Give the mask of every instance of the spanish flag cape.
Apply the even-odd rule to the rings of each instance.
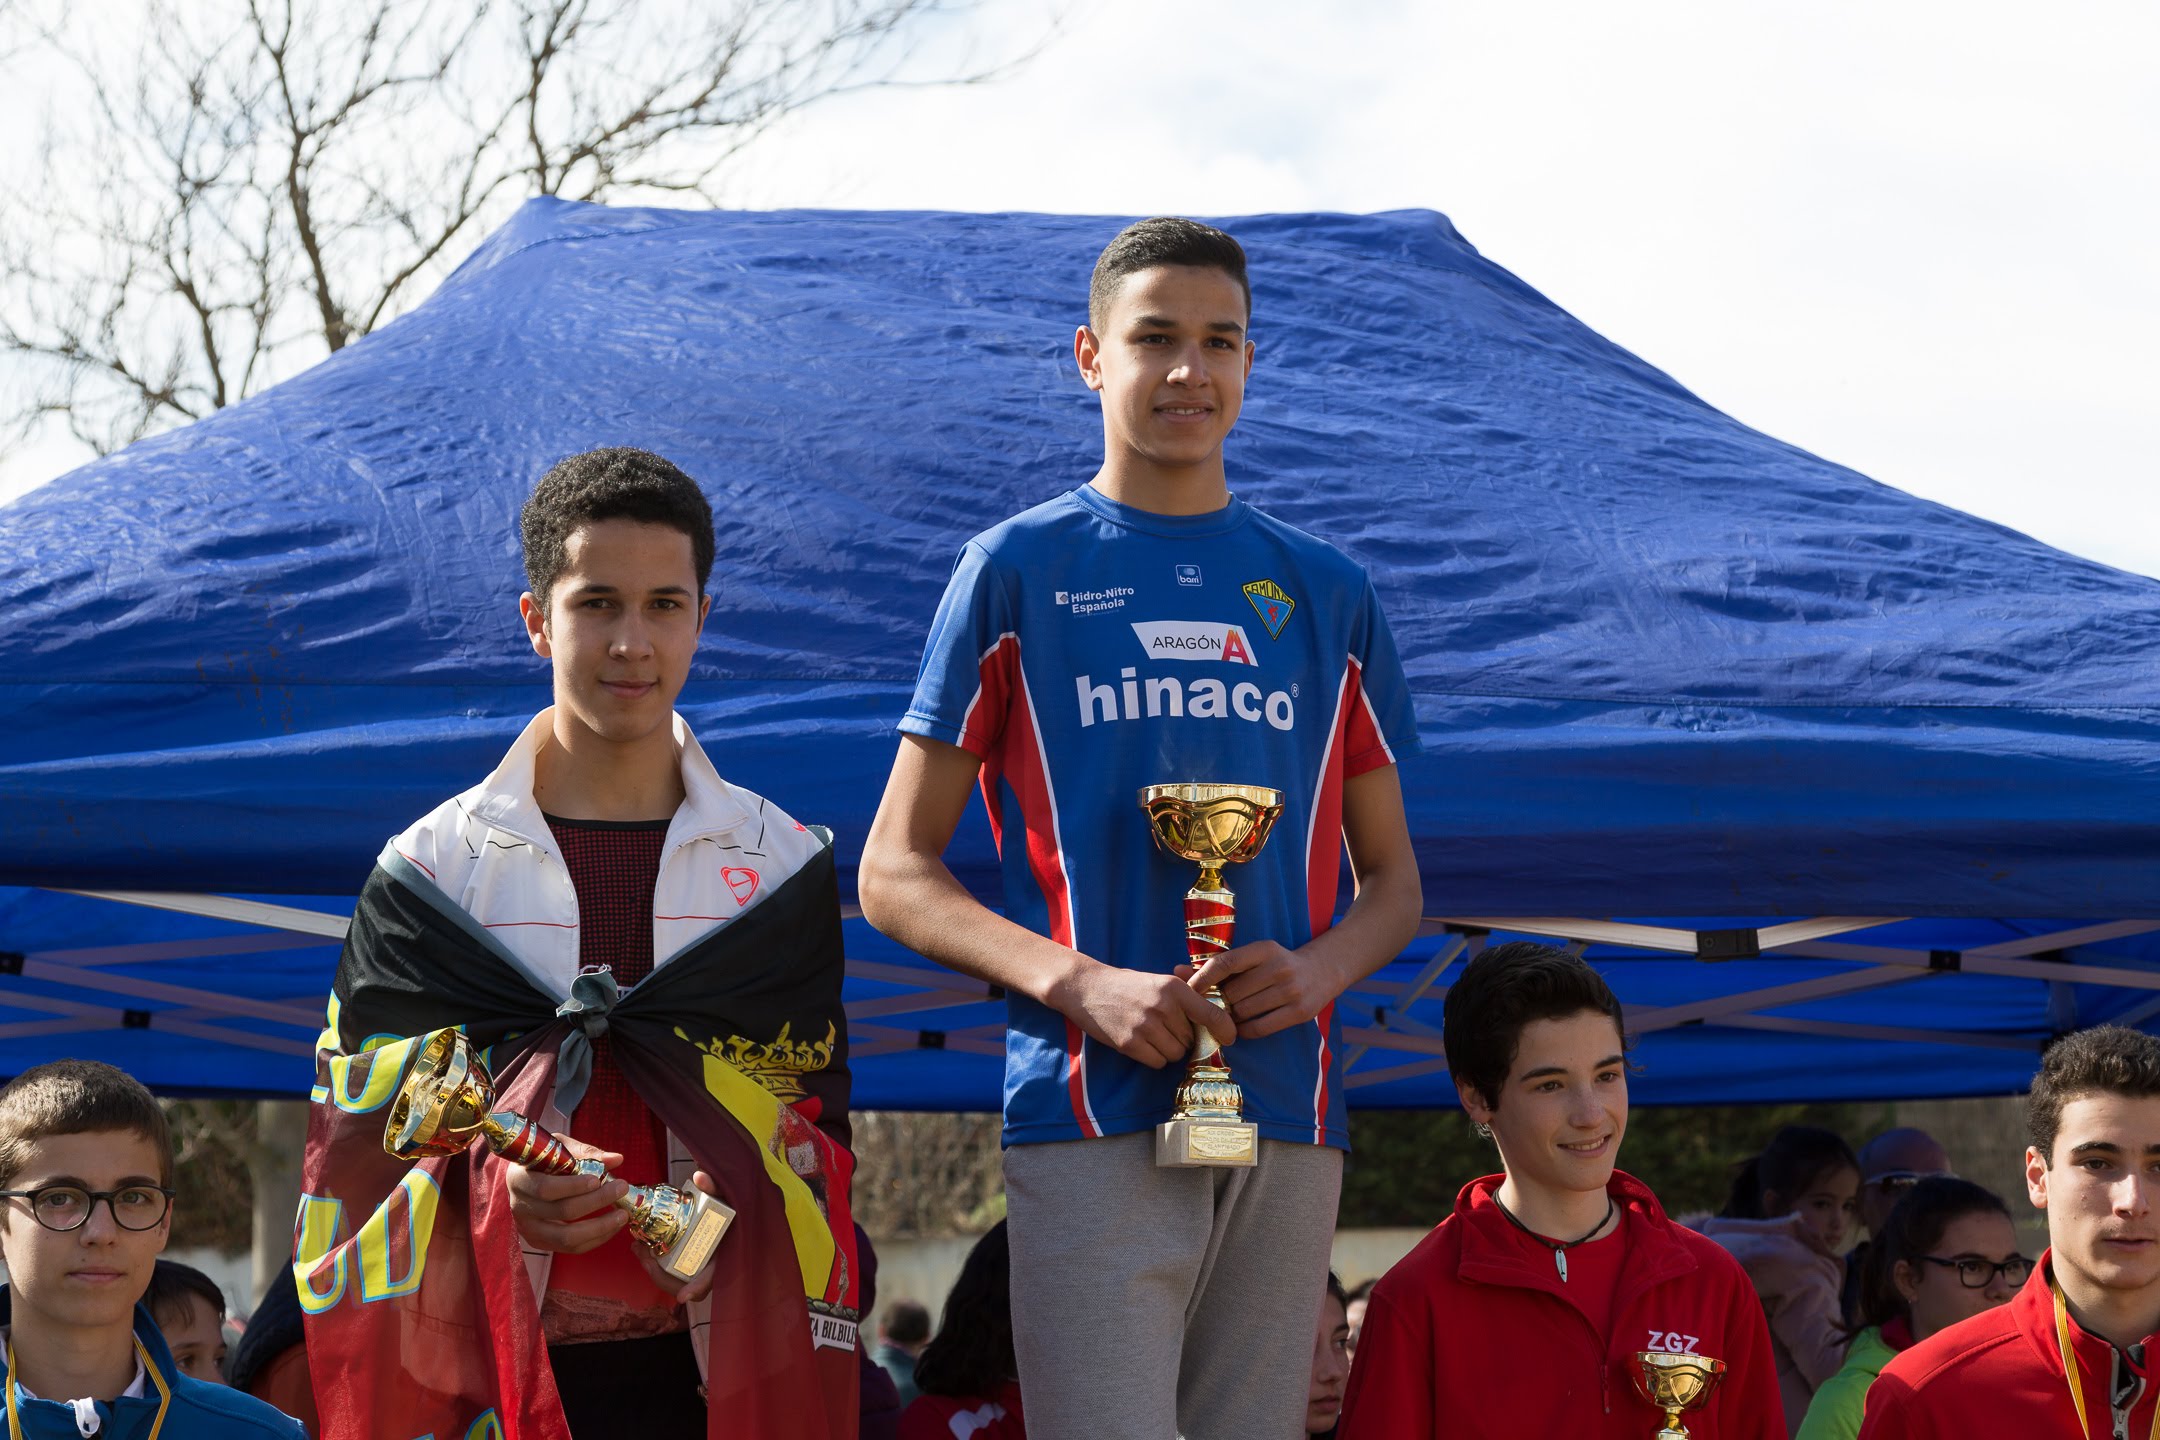
[[[757,905],[617,996],[609,977],[585,974],[566,1004],[541,991],[509,953],[410,863],[387,849],[360,897],[332,993],[318,1055],[294,1263],[324,1440],[376,1440],[431,1435],[440,1440],[568,1440],[529,1273],[503,1185],[505,1163],[479,1143],[459,1155],[403,1163],[383,1150],[389,1104],[428,1031],[457,1025],[469,1036],[498,1082],[492,1106],[539,1118],[558,1084],[581,1093],[591,1063],[590,1036],[605,1032],[622,1073],[738,1214],[715,1254],[709,1325],[703,1332],[709,1440],[839,1440],[856,1435],[859,1289],[849,1195],[845,1021],[840,1005],[842,956],[835,874],[829,845]]]

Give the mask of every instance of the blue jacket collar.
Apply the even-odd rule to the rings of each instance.
[[[138,1302],[134,1310],[133,1335],[141,1347],[146,1377],[146,1394],[142,1397],[119,1397],[105,1406],[108,1418],[98,1440],[134,1440],[149,1436],[159,1414],[177,1385],[178,1370],[159,1328],[145,1307]],[[75,1440],[78,1434],[71,1407],[62,1399],[25,1400],[0,1359],[0,1395],[12,1389],[26,1440],[38,1440],[48,1435],[60,1440]],[[0,1286],[0,1325],[11,1325],[12,1287]]]

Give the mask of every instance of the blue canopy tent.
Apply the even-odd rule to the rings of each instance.
[[[551,461],[592,445],[635,443],[669,454],[705,484],[719,516],[713,614],[683,708],[725,772],[836,831],[848,889],[928,622],[959,543],[986,524],[1088,478],[1099,422],[1066,357],[1089,266],[1117,222],[1076,216],[622,211],[532,201],[416,312],[259,398],[81,469],[0,509],[0,726],[0,1055],[0,1074],[63,1054],[109,1057],[169,1091],[302,1095],[343,913],[386,835],[487,771],[547,690],[517,620],[516,508]],[[1259,361],[1228,461],[1238,491],[1370,566],[1406,659],[1427,751],[1402,770],[1430,911],[1425,936],[1344,1002],[1353,1104],[1452,1104],[1436,1031],[1449,965],[1501,932],[1584,945],[1631,1008],[1645,1103],[1979,1094],[2019,1089],[2049,1035],[2104,1019],[2154,1026],[2160,1002],[2160,587],[1866,480],[1726,418],[1483,258],[1437,214],[1259,216],[1228,223],[1252,252]],[[851,920],[848,994],[863,1106],[995,1108],[1001,1007]],[[955,871],[988,896],[996,873],[979,809],[954,845]]]

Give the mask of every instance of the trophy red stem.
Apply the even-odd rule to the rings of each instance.
[[[536,1122],[513,1112],[499,1111],[493,1117],[507,1128],[515,1127],[506,1139],[493,1146],[497,1153],[517,1164],[549,1174],[567,1175],[578,1173],[578,1162],[560,1140]]]
[[[1188,958],[1197,967],[1230,948],[1234,931],[1235,907],[1233,893],[1221,883],[1219,867],[1203,867],[1199,884],[1186,893],[1184,909]],[[1204,1028],[1195,1033],[1193,1050],[1188,1060],[1188,1069],[1202,1064],[1228,1069],[1221,1048]],[[1210,983],[1204,994],[1211,1003],[1228,1010],[1217,984]]]
[[[1195,966],[1228,949],[1234,932],[1234,903],[1228,898],[1228,892],[1194,889],[1184,898],[1184,912],[1188,955]]]

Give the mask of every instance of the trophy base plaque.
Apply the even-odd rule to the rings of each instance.
[[[1257,1163],[1258,1126],[1248,1122],[1205,1118],[1178,1118],[1160,1124],[1156,1131],[1155,1161],[1158,1166],[1176,1168],[1217,1167],[1251,1167]]]
[[[735,1212],[717,1199],[693,1188],[686,1196],[690,1201],[688,1219],[681,1234],[659,1257],[659,1265],[671,1275],[686,1282],[702,1273],[734,1219]]]
[[[737,1214],[733,1208],[702,1190],[661,1184],[649,1187],[634,1186],[614,1203],[631,1214],[633,1233],[652,1250],[662,1269],[685,1283],[700,1274]],[[602,1164],[588,1158],[575,1161],[576,1172],[604,1179],[611,1178]]]

